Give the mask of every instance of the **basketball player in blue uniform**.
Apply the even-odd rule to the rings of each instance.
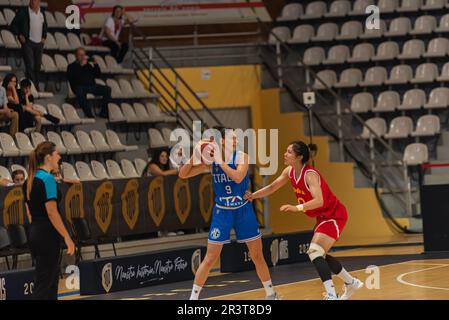
[[[214,138],[213,160],[210,166],[204,163],[194,164],[195,153],[200,154],[202,150],[201,143],[195,147],[194,156],[180,168],[179,178],[186,179],[205,172],[209,168],[212,175],[215,197],[215,204],[213,211],[208,240],[207,253],[196,273],[190,300],[198,300],[200,292],[206,281],[210,271],[220,255],[223,245],[230,242],[230,235],[231,229],[235,230],[237,241],[247,244],[251,259],[255,265],[257,274],[266,292],[266,299],[273,300],[279,300],[278,296],[273,287],[268,267],[263,255],[261,236],[256,217],[251,203],[243,197],[249,188],[249,160],[247,154],[236,150],[237,146],[237,139],[233,130],[222,127],[214,127],[220,134],[220,141]],[[221,148],[215,143],[221,142]]]

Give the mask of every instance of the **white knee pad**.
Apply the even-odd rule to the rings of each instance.
[[[315,243],[311,243],[307,252],[307,253],[309,257],[312,262],[317,258],[320,257],[325,257],[325,250],[319,245]]]

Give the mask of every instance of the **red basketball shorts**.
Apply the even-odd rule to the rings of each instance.
[[[329,215],[329,217],[317,217],[317,222],[314,231],[316,233],[322,233],[336,240],[338,240],[341,235],[344,228],[347,222],[348,217],[347,216],[347,211],[344,205],[340,203],[335,209],[333,214]]]

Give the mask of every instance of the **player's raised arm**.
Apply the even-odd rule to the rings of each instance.
[[[248,200],[252,200],[265,197],[270,195],[275,192],[286,184],[289,180],[289,171],[290,167],[286,167],[283,171],[279,177],[270,184],[259,190],[253,193],[248,192],[245,196]]]
[[[238,165],[237,164],[236,169],[231,168],[228,164],[223,161],[221,161],[220,165],[222,169],[226,174],[227,176],[237,183],[241,183],[246,176],[248,171],[249,165],[249,158],[247,154],[242,152],[237,156],[239,157],[237,161]]]
[[[204,163],[196,164],[194,164],[194,160],[201,158],[201,141],[195,148],[192,157],[184,164],[180,167],[178,175],[180,179],[186,179],[200,174],[205,172],[209,167],[210,166]]]

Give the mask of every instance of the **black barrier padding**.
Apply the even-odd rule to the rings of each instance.
[[[138,288],[179,281],[192,280],[197,269],[206,251],[205,246],[189,246],[176,249],[163,250],[146,253],[106,258],[80,262],[79,266],[80,270],[80,295],[101,294],[111,292],[134,289]]]
[[[24,269],[20,270],[8,271],[0,273],[0,300],[27,300],[31,299],[32,294],[34,285],[34,267],[29,269]]]
[[[78,185],[64,184],[57,185],[63,197],[59,204],[60,212],[68,227],[71,219],[81,217],[86,219],[93,239],[114,238],[126,236],[139,235],[160,231],[173,231],[208,227],[211,219],[206,219],[203,215],[210,217],[212,209],[212,203],[203,203],[201,207],[208,208],[208,214],[201,213],[200,206],[200,182],[206,176],[211,176],[206,174],[183,180],[174,175],[162,177],[146,177],[135,179],[127,179],[84,182]],[[3,215],[0,219],[0,225],[5,225],[9,223],[22,223],[26,222],[21,188],[1,188],[0,193],[0,204]],[[205,200],[213,203],[213,197]]]
[[[306,253],[313,235],[312,231],[282,234],[278,234],[263,236],[262,240],[263,246],[263,254],[268,266],[272,266],[297,262],[309,261],[309,259]],[[250,258],[246,244],[234,241],[224,246],[221,255],[221,273],[246,271],[255,269],[254,265]]]
[[[449,185],[427,185],[421,187],[421,211],[423,223],[424,243],[424,248],[426,252],[435,251],[449,251]]]

